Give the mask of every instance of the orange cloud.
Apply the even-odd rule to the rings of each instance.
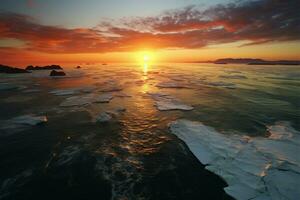
[[[4,50],[6,53],[10,51],[21,50],[37,52],[43,52],[55,54],[64,53],[89,53],[133,51],[145,47],[155,49],[177,48],[194,49],[203,47],[214,44],[221,44],[242,41],[249,41],[249,45],[253,45],[276,41],[287,41],[300,40],[300,14],[298,11],[300,4],[300,0],[260,0],[223,5],[219,5],[206,9],[202,9],[197,6],[192,6],[177,10],[166,12],[161,15],[153,17],[131,18],[114,22],[104,22],[95,28],[68,28],[53,26],[49,26],[40,24],[30,17],[24,15],[13,13],[0,13],[0,39],[11,38],[24,41],[27,44],[17,49],[12,48]]]

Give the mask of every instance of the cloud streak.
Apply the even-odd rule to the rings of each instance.
[[[207,9],[203,9],[198,6],[191,6],[181,9],[166,12],[158,16],[150,17],[122,19],[117,21],[107,22],[103,22],[94,28],[78,28],[72,29],[68,28],[44,25],[40,24],[30,17],[14,13],[0,13],[0,39],[9,38],[19,39],[26,42],[26,46],[18,48],[27,51],[34,51],[52,53],[85,53],[123,51],[130,51],[145,47],[154,49],[173,48],[184,48],[191,49],[204,47],[213,44],[220,44],[241,41],[248,41],[247,45],[255,45],[270,42],[300,40],[300,12],[298,12],[300,5],[300,0],[255,0],[214,6]]]

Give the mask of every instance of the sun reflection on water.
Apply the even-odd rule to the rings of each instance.
[[[147,76],[148,72],[148,70],[149,64],[146,62],[144,62],[143,66],[143,70],[144,76]]]

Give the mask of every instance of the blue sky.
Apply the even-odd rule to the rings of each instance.
[[[52,0],[48,1],[40,0],[1,0],[1,11],[12,12],[29,15],[43,24],[48,25],[57,25],[67,27],[92,27],[97,25],[102,19],[109,18],[116,19],[124,17],[139,16],[151,16],[159,14],[166,10],[175,9],[179,9],[189,5],[199,5],[206,7],[220,3],[225,3],[229,1],[223,0]]]

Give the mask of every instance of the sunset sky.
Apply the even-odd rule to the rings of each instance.
[[[228,57],[244,57],[261,58],[273,60],[278,59],[289,59],[300,60],[300,0],[253,0],[249,1],[203,0],[70,0],[1,0],[0,13],[0,63],[5,64],[17,64],[21,65],[45,63],[122,62],[136,62],[141,52],[150,52],[156,62],[186,62],[211,60]]]

